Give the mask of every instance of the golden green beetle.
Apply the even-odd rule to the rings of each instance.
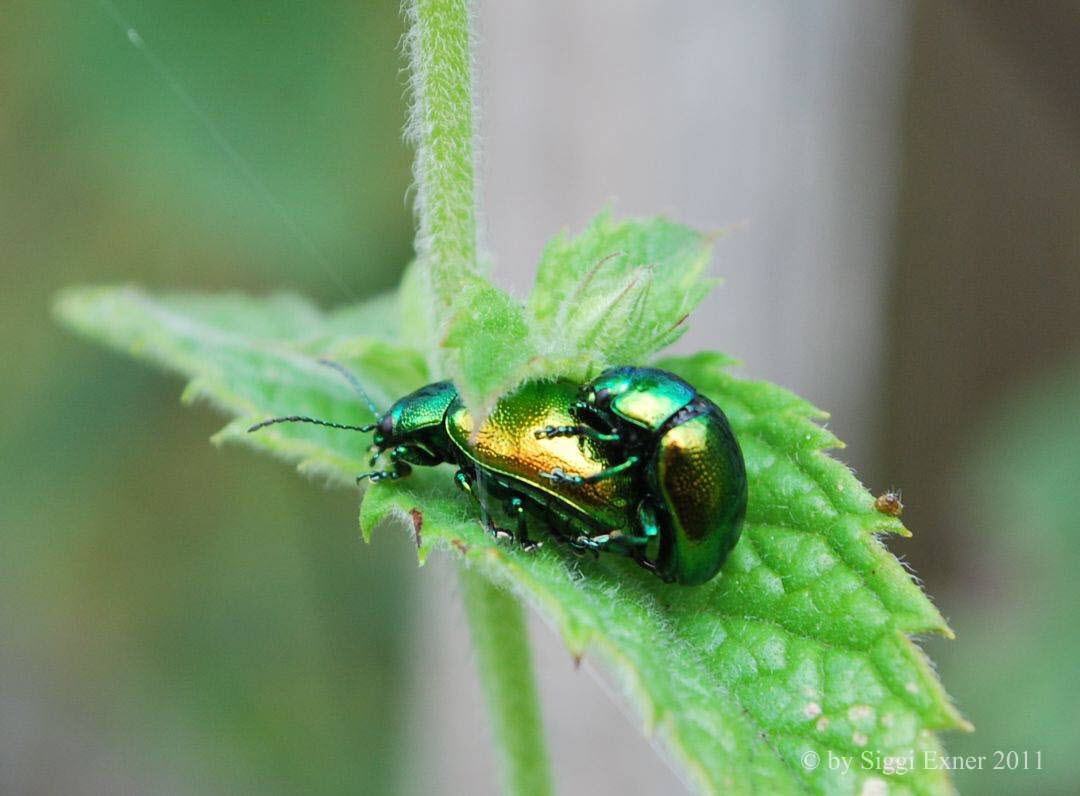
[[[497,402],[487,419],[476,425],[451,382],[437,382],[418,389],[379,414],[352,375],[330,362],[350,380],[375,412],[378,421],[361,427],[299,416],[275,418],[252,426],[251,431],[277,422],[304,422],[365,432],[374,431],[371,465],[386,457],[390,466],[357,476],[375,481],[407,477],[413,465],[456,464],[455,482],[478,501],[484,525],[499,538],[511,536],[491,519],[499,508],[514,521],[514,537],[527,549],[539,543],[529,536],[529,517],[537,519],[554,535],[578,551],[604,551],[628,556],[666,580],[689,584],[703,583],[714,575],[736,539],[747,496],[741,454],[721,411],[690,388],[690,398],[654,426],[634,430],[617,428],[606,393],[565,380],[528,382]],[[672,393],[673,381],[657,393]],[[711,486],[708,496],[697,490]],[[605,399],[589,401],[590,394]]]
[[[742,451],[723,411],[684,380],[669,372],[655,368],[626,366],[610,368],[582,387],[573,411],[578,422],[564,426],[548,425],[534,433],[543,438],[570,437],[604,439],[618,462],[603,472],[583,478],[594,481],[617,475],[631,478],[634,492],[650,505],[660,527],[658,555],[649,559],[662,578],[689,585],[705,583],[716,574],[739,538],[747,506],[747,481]],[[555,483],[573,485],[584,477],[557,468],[546,474]]]

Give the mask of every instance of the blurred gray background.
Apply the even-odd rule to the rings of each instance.
[[[417,572],[408,539],[386,533],[368,548],[357,540],[354,496],[302,482],[281,465],[205,442],[221,421],[206,409],[180,409],[176,383],[62,334],[47,318],[48,296],[65,283],[134,280],[151,286],[299,290],[331,305],[389,287],[410,255],[409,154],[399,140],[403,110],[397,5],[349,3],[13,2],[0,33],[0,263],[6,279],[0,305],[12,331],[3,354],[0,507],[0,793],[495,793],[494,763],[452,568],[439,558]],[[945,738],[954,751],[1043,750],[1045,772],[960,774],[965,792],[1067,793],[1078,785],[1077,601],[1075,504],[1080,466],[1080,10],[1065,2],[503,2],[480,3],[478,25],[486,241],[500,282],[524,296],[543,242],[562,227],[578,228],[608,201],[619,214],[663,213],[703,228],[720,230],[715,269],[727,282],[707,300],[678,349],[719,348],[745,361],[739,373],[785,384],[833,413],[828,425],[849,444],[843,455],[873,491],[902,488],[912,540],[891,540],[953,623],[959,639],[926,644],[977,733]],[[536,657],[561,793],[674,793],[682,787],[586,665],[576,671],[558,639],[535,625]],[[148,51],[132,48],[124,28],[137,27]]]

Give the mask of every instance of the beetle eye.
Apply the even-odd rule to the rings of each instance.
[[[610,394],[610,390],[606,388],[602,388],[593,394],[592,393],[593,403],[601,403],[605,402],[608,398]]]

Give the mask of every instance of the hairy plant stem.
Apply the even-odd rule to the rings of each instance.
[[[470,9],[468,0],[407,0],[405,11],[409,27],[406,40],[411,72],[412,103],[407,131],[416,148],[415,171],[418,215],[417,252],[430,280],[437,329],[456,311],[469,308],[463,289],[477,272],[477,203]],[[479,673],[492,715],[494,739],[500,748],[508,792],[517,796],[545,796],[551,792],[549,768],[523,612],[517,598],[464,567],[461,571],[465,604],[477,654]]]
[[[493,716],[493,733],[502,751],[502,767],[508,792],[517,796],[545,796],[552,792],[539,703],[536,690],[523,608],[515,596],[495,585],[477,572],[462,567],[460,572],[465,604],[477,657],[478,670]]]
[[[417,188],[418,229],[416,243],[417,255],[428,265],[437,320],[444,321],[456,304],[464,274],[477,271],[476,169],[470,12],[469,0],[410,0],[405,6],[409,29],[405,40],[411,68],[410,84],[412,99],[406,133],[417,149],[414,170]]]

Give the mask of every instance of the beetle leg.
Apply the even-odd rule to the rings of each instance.
[[[481,506],[481,520],[486,530],[499,542],[513,539],[513,536],[507,531],[495,525],[489,513]]]
[[[356,476],[356,483],[359,484],[366,479],[371,481],[373,483],[386,479],[393,479],[395,476],[394,471],[385,470],[383,471],[373,471],[362,473]]]
[[[467,494],[472,494],[472,486],[473,478],[468,472],[463,469],[459,469],[454,476],[455,483],[461,490]]]
[[[576,547],[598,551],[606,551],[632,556],[636,562],[647,569],[655,572],[655,567],[646,556],[646,548],[659,534],[659,526],[654,509],[648,502],[642,501],[637,508],[637,527],[630,531],[618,529],[596,536],[579,536],[570,542]]]
[[[649,545],[659,538],[660,530],[659,522],[654,506],[647,501],[642,501],[639,505],[637,511],[637,519],[640,535],[631,535],[623,538],[629,547],[621,551],[628,554],[642,568],[658,576],[665,582],[671,582],[675,579],[672,574],[661,572],[658,567],[656,561],[649,558]]]
[[[461,488],[476,499],[480,510],[482,526],[499,542],[513,539],[513,535],[506,530],[495,525],[487,506],[485,499],[489,491],[484,480],[484,473],[460,468],[455,475],[455,481]],[[476,484],[477,476],[481,477],[480,482]],[[474,488],[475,484],[480,488]]]
[[[527,521],[523,502],[520,497],[513,497],[506,502],[505,509],[508,514],[515,517],[516,521],[516,538],[517,542],[524,552],[529,552],[541,547],[542,543],[530,540],[528,536]]]
[[[592,552],[597,558],[600,552],[608,552],[623,555],[632,555],[647,542],[646,537],[631,535],[620,529],[616,529],[603,534],[592,536],[580,535],[570,542],[575,548]]]
[[[620,436],[616,433],[604,433],[588,426],[580,425],[567,425],[557,426],[549,425],[534,431],[534,436],[538,439],[548,439],[560,437],[586,436],[598,441],[607,442],[620,442]]]
[[[412,468],[405,461],[394,460],[392,469],[388,470],[373,471],[360,474],[355,478],[358,484],[367,478],[373,483],[383,480],[397,480],[411,474]]]
[[[547,478],[556,483],[584,484],[592,483],[616,476],[635,466],[639,461],[639,457],[632,455],[619,464],[588,476],[583,476],[567,473],[560,468],[555,468],[550,472],[539,472],[540,476]]]
[[[638,542],[630,552],[631,557],[641,566],[651,572],[658,573],[655,564],[650,558],[650,545],[659,538],[660,532],[659,522],[653,505],[644,499],[638,506],[636,514],[637,515],[638,529],[641,534]],[[654,547],[652,552],[655,557],[656,552]]]
[[[574,546],[584,550],[597,551],[604,548],[610,539],[610,534],[605,534],[596,536],[579,535],[570,542]]]
[[[644,500],[639,505],[637,509],[637,517],[640,529],[646,539],[651,539],[659,536],[660,531],[659,522],[654,507],[648,502]]]
[[[571,411],[574,417],[579,419],[583,419],[586,424],[593,424],[607,428],[609,433],[615,433],[616,430],[608,418],[593,405],[583,401],[576,401],[573,405]]]
[[[567,539],[567,543],[575,553],[582,555],[586,553],[592,553],[594,558],[599,558],[599,548],[595,542],[595,538],[584,535],[579,536]]]
[[[593,550],[614,552],[626,554],[647,544],[649,540],[648,536],[632,534],[620,529],[616,529],[604,534],[593,536],[580,536],[575,539],[575,543]]]
[[[438,456],[425,449],[415,445],[400,445],[391,450],[390,457],[392,462],[402,461],[422,466],[434,466],[440,464],[442,461]]]
[[[499,541],[511,538],[510,534],[506,531],[496,526],[488,513],[482,504],[480,504],[481,516],[482,523],[487,531]],[[455,483],[462,491],[471,496],[476,497],[473,489],[474,475],[470,472],[464,469],[459,469],[454,476]]]

